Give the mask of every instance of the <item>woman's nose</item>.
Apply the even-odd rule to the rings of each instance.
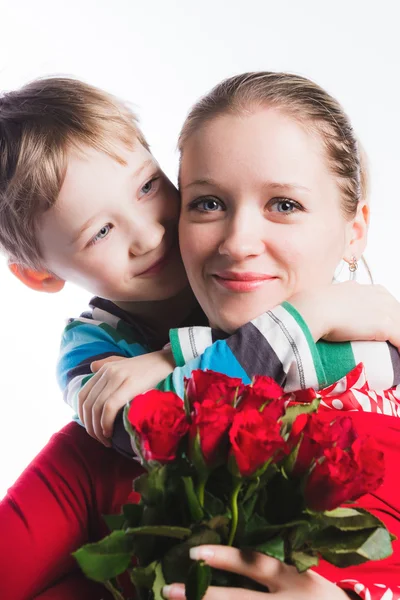
[[[260,254],[264,251],[264,242],[261,235],[257,232],[257,228],[251,226],[251,221],[247,222],[242,220],[242,222],[233,223],[232,225],[226,233],[226,237],[221,243],[219,247],[219,253],[222,255],[228,256],[231,260],[240,261],[252,256],[256,256]]]

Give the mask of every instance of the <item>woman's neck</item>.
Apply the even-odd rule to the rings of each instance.
[[[198,305],[189,285],[176,295],[165,300],[153,301],[129,302],[114,302],[120,308],[135,317],[151,331],[155,338],[161,341],[168,339],[168,333],[171,328],[178,327],[184,322]]]

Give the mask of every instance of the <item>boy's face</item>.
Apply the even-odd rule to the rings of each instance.
[[[78,284],[92,293],[116,302],[162,300],[174,296],[188,284],[179,253],[177,233],[177,222],[179,214],[179,199],[177,191],[160,169],[154,157],[137,141],[133,150],[121,145],[117,147],[117,154],[126,161],[126,165],[121,165],[104,153],[87,147],[82,152],[72,151],[69,157],[66,176],[55,206],[45,212],[39,224],[39,243],[46,267],[61,279]]]

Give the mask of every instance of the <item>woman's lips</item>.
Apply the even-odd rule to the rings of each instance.
[[[275,280],[277,278],[271,275],[253,272],[241,272],[223,271],[212,275],[217,283],[226,289],[236,292],[250,292],[260,287],[264,284],[269,281]]]

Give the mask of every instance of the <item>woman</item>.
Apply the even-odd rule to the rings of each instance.
[[[206,206],[204,196],[188,199],[186,188],[190,190],[199,185],[210,184],[208,173],[203,172],[200,179],[196,176],[192,182],[188,168],[191,149],[190,145],[202,131],[201,127],[186,137],[189,150],[185,150],[185,140],[183,136],[182,185],[185,211],[181,223],[182,249],[191,282],[213,325],[232,331],[264,310],[292,297],[292,301],[306,317],[311,331],[316,339],[324,335],[335,335],[340,336],[348,328],[347,339],[369,338],[372,332],[375,338],[377,327],[373,307],[385,302],[390,313],[397,315],[399,307],[392,305],[392,300],[379,290],[359,287],[349,290],[340,286],[334,289],[330,286],[334,265],[343,257],[360,256],[366,236],[367,209],[362,201],[356,218],[340,219],[340,195],[337,189],[337,182],[321,158],[324,154],[317,142],[309,148],[314,159],[314,167],[321,167],[324,176],[317,183],[330,200],[329,225],[335,225],[331,233],[329,226],[318,239],[318,244],[308,246],[303,255],[303,260],[318,260],[311,277],[296,257],[294,252],[301,252],[304,242],[300,235],[294,239],[290,253],[284,254],[278,237],[282,240],[282,225],[288,228],[289,221],[266,220],[281,230],[273,245],[266,244],[262,227],[251,235],[258,245],[246,251],[248,258],[243,258],[243,250],[252,238],[243,244],[243,234],[248,237],[248,230],[237,230],[237,224],[250,225],[245,201],[241,205],[239,218],[232,220],[233,227],[232,232],[213,229],[210,255],[202,255],[204,248],[194,246],[201,232],[205,233],[205,247],[209,244],[208,228],[221,221],[212,221],[208,224],[206,213],[226,211],[219,199]],[[76,426],[62,434],[65,446],[70,447],[70,455],[63,452],[58,438],[41,454],[41,463],[48,461],[47,477],[38,471],[38,477],[43,488],[43,495],[52,483],[52,470],[60,468],[60,492],[69,500],[57,510],[67,512],[71,527],[77,521],[82,524],[82,535],[80,543],[93,539],[105,531],[101,527],[101,513],[107,505],[113,510],[117,509],[118,502],[122,503],[129,492],[132,477],[137,468],[91,441],[88,445],[83,429],[76,433]],[[47,560],[47,556],[42,555],[36,559],[46,575],[41,581],[53,582],[64,575],[69,579],[43,593],[40,597],[89,597],[90,582],[84,583],[85,591],[70,569],[70,563],[66,557],[65,564],[60,560],[42,564],[41,560]],[[328,310],[329,322],[315,311],[315,300],[318,304],[322,298],[326,299],[325,307],[330,303],[337,309],[340,301],[347,307],[346,321],[339,311]],[[64,518],[65,530],[51,535],[60,545],[53,551],[56,557],[61,551],[67,554],[68,520]],[[8,521],[10,529],[10,539],[5,535],[9,546],[15,542],[11,537],[14,530],[17,547],[24,535],[24,530],[20,536],[16,528],[21,526],[15,503],[15,520]],[[294,205],[289,198],[287,204],[280,201],[272,204],[271,213],[291,212]],[[255,211],[255,202],[248,204],[252,211],[251,226],[260,223],[260,211]],[[34,588],[24,596],[13,592],[11,586],[5,589],[15,598],[37,596],[39,590]],[[253,264],[253,259],[258,261],[256,270],[243,272],[247,260]],[[204,165],[204,152],[197,152],[196,146],[192,158],[200,159],[199,168]],[[291,162],[296,164],[296,157],[304,157],[304,148],[298,146]],[[34,531],[39,536],[49,529],[44,514],[42,528]],[[42,496],[36,496],[31,498],[40,514]],[[323,582],[329,593],[340,593],[332,584]],[[359,314],[360,297],[367,309],[365,317]],[[243,168],[246,177],[247,163],[242,156],[237,174]],[[196,233],[197,238],[188,239],[185,235],[186,227]],[[76,450],[79,436],[85,449],[84,455]],[[271,284],[271,289],[261,299],[260,288]],[[78,484],[71,488],[67,474],[73,475]],[[324,250],[329,260],[326,264],[318,259]],[[106,480],[107,471],[114,473],[112,482]],[[296,210],[301,214],[300,201],[295,198]],[[23,489],[24,481],[23,477],[17,484],[17,488]],[[99,593],[91,589],[92,598],[100,597]],[[381,339],[395,339],[384,332]],[[324,218],[320,212],[320,222],[314,220],[314,225],[321,224]],[[222,141],[226,139],[226,132],[219,131]],[[118,495],[113,488],[113,483],[118,481]],[[222,157],[233,140],[221,150]],[[49,539],[49,547],[54,548],[55,540]],[[206,300],[209,293],[215,302],[210,303]],[[28,569],[32,561],[28,558],[24,567]],[[282,182],[277,181],[278,189],[282,194]],[[251,130],[250,140],[261,123],[257,123],[256,130]],[[345,156],[339,156],[338,163],[345,162]],[[184,216],[196,214],[196,218],[191,220]],[[347,306],[349,297],[356,306]],[[207,198],[213,194],[213,190],[207,190]],[[303,225],[303,233],[309,234],[313,229],[305,230]],[[315,289],[307,290],[311,282]],[[207,152],[211,149],[206,139]],[[227,182],[234,174],[228,173]],[[35,542],[30,546],[35,552]],[[263,267],[267,267],[271,271],[265,272]],[[236,317],[239,308],[240,319]],[[238,187],[242,194],[244,188]],[[353,254],[346,255],[350,249]],[[238,133],[245,135],[245,130]],[[308,215],[306,207],[303,212]],[[74,589],[74,578],[77,583]]]
[[[341,291],[331,285],[336,264],[343,258],[350,264],[361,256],[366,243],[367,207],[363,190],[364,184],[361,159],[350,125],[339,106],[323,91],[302,78],[283,74],[255,73],[235,77],[220,84],[193,108],[186,121],[180,137],[181,160],[180,183],[182,202],[180,225],[181,252],[191,286],[213,326],[230,332],[262,311],[266,297],[273,307],[289,298],[306,319],[316,339],[320,337],[327,287],[331,295]],[[242,573],[265,585],[275,598],[309,598],[312,593],[319,598],[343,598],[347,595],[324,578],[311,573],[301,574],[271,558],[254,555],[245,559],[234,549],[215,547],[201,547],[193,551],[193,558],[205,560],[216,567]],[[390,567],[387,561],[349,569],[353,581],[340,584],[351,593],[359,593],[364,597],[381,597],[387,588],[397,583],[400,566],[399,550],[396,546]],[[395,461],[387,477],[391,491],[391,506],[380,506],[379,513],[394,531],[400,532],[400,505],[395,502]],[[358,413],[356,420],[361,428],[368,426],[371,433],[381,428],[400,432],[398,418]],[[226,590],[214,588],[206,594],[207,600],[229,597],[259,598],[260,592]],[[338,325],[347,323],[345,310],[329,304],[330,316]],[[182,586],[171,585],[163,593],[169,598],[183,598]],[[320,572],[331,578],[335,570],[321,564]],[[314,294],[314,303],[309,303],[310,295]]]

